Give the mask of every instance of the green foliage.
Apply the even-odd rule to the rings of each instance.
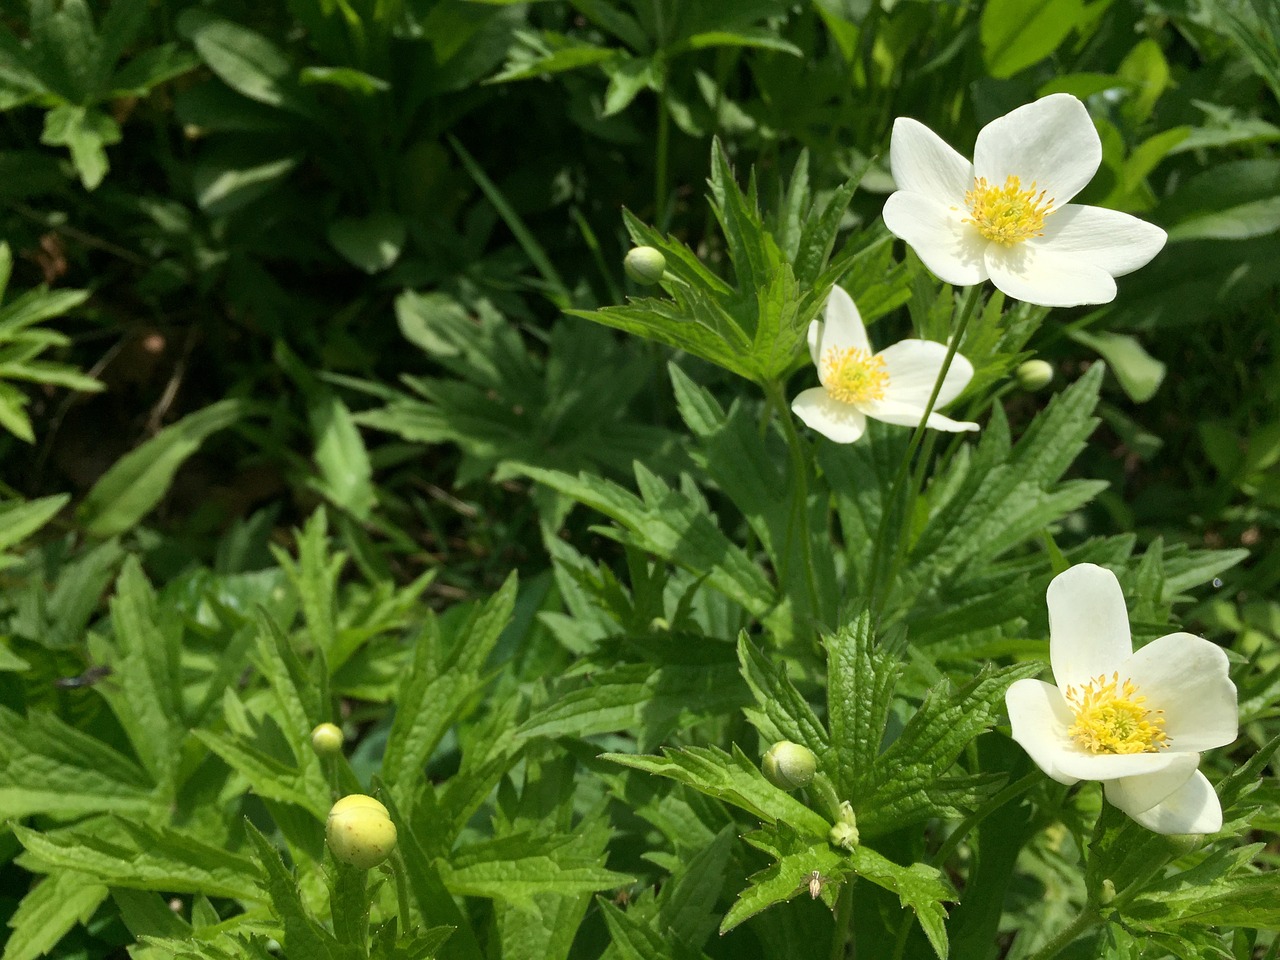
[[[0,532],[0,948],[4,960],[318,957],[471,960],[975,957],[1275,957],[1280,792],[1268,779],[1280,716],[1280,472],[1280,367],[1275,324],[1280,84],[1275,4],[993,0],[964,4],[821,0],[448,0],[177,4],[32,0],[10,6],[0,26],[0,289]],[[1224,809],[1223,830],[1204,838],[1158,837],[1117,812],[1094,784],[1055,784],[1007,734],[1004,691],[1047,670],[1045,590],[1052,576],[1081,561],[1105,565],[1120,577],[1137,643],[1183,629],[1224,645],[1239,696],[1240,738],[1200,759]],[[895,117],[916,117],[966,157],[985,122],[1053,91],[1081,97],[1101,137],[1101,169],[1075,201],[1137,213],[1169,231],[1168,247],[1095,310],[1055,311],[941,283],[881,223]],[[874,422],[856,445],[833,444],[792,417],[790,399],[814,382],[806,335],[837,282],[855,298],[877,348],[911,336],[955,345],[975,374],[948,414],[981,424],[979,434],[937,434]],[[399,841],[385,865],[360,871],[326,851],[325,818],[334,800],[354,792],[385,802]],[[758,760],[783,739],[814,753],[816,776],[790,793],[765,779]],[[637,244],[666,260],[660,285],[643,287],[622,265]],[[1054,373],[1043,393],[1022,393],[1013,372],[1034,357]],[[343,748],[319,756],[309,734],[321,722],[338,726]]]

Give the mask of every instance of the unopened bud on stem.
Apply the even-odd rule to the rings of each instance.
[[[778,741],[766,752],[761,765],[762,773],[772,784],[786,791],[792,791],[808,785],[813,779],[816,771],[816,759],[812,751],[801,745],[788,741]]]
[[[373,798],[363,794],[353,794],[341,798],[331,808],[326,825],[327,842],[336,859],[362,869],[369,869],[383,862],[396,847],[397,831],[385,806]]]
[[[1054,375],[1053,367],[1046,361],[1038,359],[1033,359],[1024,362],[1017,367],[1015,372],[1016,380],[1022,389],[1029,392],[1039,391],[1047,386],[1052,382]]]
[[[644,285],[656,284],[662,279],[665,272],[666,262],[664,255],[654,247],[642,246],[631,249],[624,258],[624,269],[628,276],[637,283]]]
[[[314,751],[321,756],[330,756],[339,753],[343,747],[344,737],[342,731],[336,724],[325,722],[316,726],[311,733],[311,741]]]

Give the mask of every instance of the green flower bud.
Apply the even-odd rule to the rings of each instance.
[[[833,825],[828,833],[828,840],[834,846],[847,851],[851,851],[858,845],[860,837],[856,826],[841,822]]]
[[[816,771],[816,759],[812,751],[801,745],[788,741],[779,741],[768,750],[763,759],[761,766],[764,776],[774,785],[786,791],[791,791],[806,786],[812,781]]]
[[[1046,387],[1052,382],[1054,375],[1053,367],[1047,362],[1039,359],[1033,359],[1024,362],[1018,366],[1015,372],[1016,379],[1021,389],[1030,392],[1038,391]]]
[[[333,805],[327,818],[326,829],[327,842],[336,859],[362,869],[368,869],[382,863],[396,846],[397,832],[385,806],[373,798],[362,794],[353,794],[342,798]]]
[[[656,284],[662,279],[665,272],[666,262],[664,255],[657,249],[646,246],[632,248],[624,257],[624,269],[628,276],[637,283],[644,285]]]
[[[341,729],[333,723],[325,722],[316,726],[311,733],[311,740],[314,751],[319,755],[326,756],[335,755],[341,751],[344,739]]]
[[[1113,902],[1117,892],[1114,883],[1110,878],[1106,878],[1102,882],[1098,898],[1099,903],[1104,906]]]

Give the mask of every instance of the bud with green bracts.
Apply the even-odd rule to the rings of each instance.
[[[657,284],[664,276],[666,264],[665,256],[657,249],[647,246],[635,247],[627,253],[624,259],[624,269],[628,276],[637,283],[644,285]]]
[[[816,771],[816,759],[812,751],[801,745],[788,741],[778,741],[766,753],[760,766],[764,775],[773,785],[787,791],[792,791],[808,785],[812,781]]]
[[[848,801],[843,801],[840,805],[838,818],[829,831],[828,840],[832,845],[851,852],[859,843],[860,837],[856,822],[856,817],[851,805]]]
[[[338,860],[362,869],[369,869],[383,862],[396,847],[397,832],[386,808],[374,798],[359,793],[343,797],[334,804],[329,813],[326,825],[326,837],[329,848]]]

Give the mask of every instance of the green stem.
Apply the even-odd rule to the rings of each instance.
[[[1032,956],[1030,960],[1050,960],[1061,952],[1088,929],[1095,925],[1099,918],[1096,908],[1093,904],[1087,904],[1076,918],[1051,939]]]
[[[960,317],[950,338],[946,355],[920,421],[913,431],[907,449],[892,483],[890,494],[881,516],[869,570],[868,604],[872,610],[874,621],[878,621],[892,580],[891,576],[886,576],[882,584],[879,571],[888,531],[896,517],[910,466],[925,433],[927,421],[935,406],[943,384],[967,327],[980,300],[980,286],[965,288],[961,298]],[[916,495],[912,484],[901,520],[904,529],[909,522]],[[906,536],[906,530],[901,529],[900,536]]]
[[[810,618],[818,618],[818,593],[813,560],[812,539],[809,522],[808,495],[808,465],[801,439],[796,429],[786,400],[784,386],[781,381],[772,381],[765,386],[768,401],[776,409],[787,441],[791,473],[793,478],[792,491],[791,516],[789,524],[788,543],[784,545],[779,560],[781,564],[790,564],[790,545],[799,537],[799,547],[808,593]],[[787,571],[779,570],[780,579],[785,580]]]
[[[844,960],[848,954],[853,902],[852,892],[853,878],[851,877],[842,882],[833,913],[834,926],[830,960]]]
[[[660,68],[660,82],[658,94],[658,112],[655,151],[655,221],[659,230],[666,231],[669,225],[667,197],[669,191],[668,178],[669,145],[670,135],[670,116],[666,101],[667,72],[664,63]]]
[[[411,927],[411,919],[410,904],[405,870],[400,852],[396,850],[390,861],[395,882],[400,930],[401,935],[407,934]]]

